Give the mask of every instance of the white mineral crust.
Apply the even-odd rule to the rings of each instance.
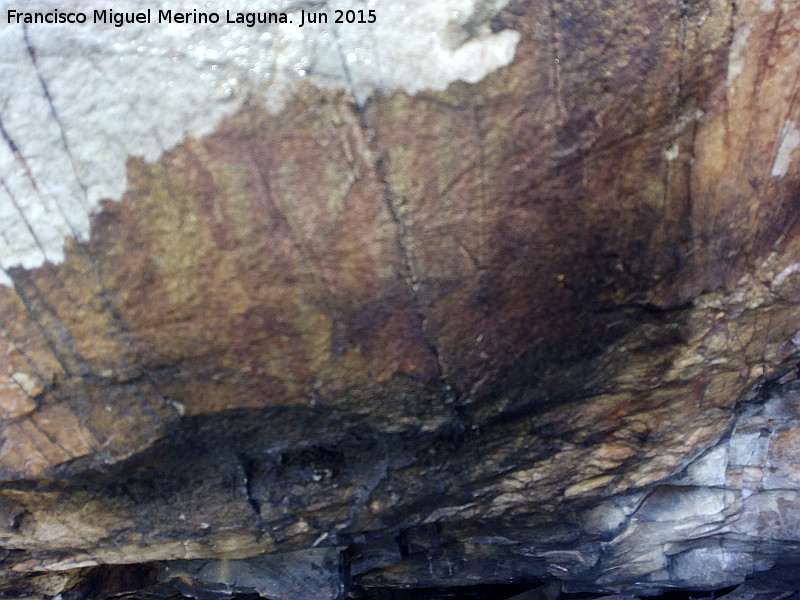
[[[89,236],[90,216],[102,199],[119,200],[126,187],[126,161],[134,155],[152,162],[186,136],[200,137],[212,131],[223,116],[236,110],[245,98],[260,98],[273,112],[281,109],[301,79],[320,86],[348,88],[361,103],[377,90],[414,92],[443,89],[456,80],[473,83],[512,61],[520,34],[514,31],[490,32],[486,23],[508,0],[334,0],[322,4],[286,0],[206,2],[183,0],[59,0],[31,1],[0,0],[0,79],[4,84],[0,92],[0,284],[11,284],[7,269],[16,266],[32,267],[63,260],[63,244],[68,235],[83,241]],[[86,24],[16,24],[7,21],[8,10],[86,13]],[[140,11],[150,8],[153,23],[116,25],[92,22],[93,10]],[[155,23],[159,8],[220,14],[218,24]],[[226,24],[226,12],[286,12],[295,22],[284,24]],[[332,23],[336,10],[375,10],[376,23]],[[329,23],[299,26],[299,9],[329,14]]]

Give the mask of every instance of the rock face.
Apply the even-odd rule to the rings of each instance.
[[[686,3],[552,0],[548,2],[474,2],[465,16],[447,23],[449,58],[461,80],[407,93],[360,77],[357,53],[341,62],[347,89],[336,89],[321,57],[312,81],[294,80],[282,106],[250,80],[203,130],[134,154],[151,89],[118,84],[135,109],[130,141],[114,129],[83,159],[81,118],[89,118],[62,76],[70,30],[9,26],[4,31],[6,76],[30,94],[28,119],[41,119],[52,137],[29,132],[17,111],[0,110],[4,282],[0,287],[0,545],[5,549],[0,584],[6,595],[100,597],[134,591],[219,598],[237,593],[292,600],[341,597],[356,589],[557,582],[564,592],[656,594],[669,589],[720,589],[759,575],[790,581],[800,548],[800,388],[796,382],[800,319],[800,102],[800,2]],[[105,155],[103,146],[126,149],[126,189],[92,208],[105,181],[92,170]],[[84,41],[74,59],[105,85],[105,58]],[[153,110],[190,103],[163,90],[153,96]],[[75,210],[92,226],[83,234]],[[466,69],[475,51],[479,74]]]

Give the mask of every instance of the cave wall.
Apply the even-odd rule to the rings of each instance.
[[[1,536],[9,587],[54,576],[65,591],[97,565],[204,560],[158,566],[156,577],[234,585],[226,569],[295,557],[298,565],[324,563],[316,594],[340,595],[351,578],[371,586],[454,585],[499,580],[558,580],[565,590],[657,593],[671,587],[722,587],[789,561],[798,544],[795,391],[800,251],[797,234],[800,4],[793,2],[476,2],[464,16],[446,21],[453,78],[408,89],[369,83],[365,65],[330,64],[318,56],[281,92],[244,79],[205,113],[194,108],[172,119],[159,146],[137,146],[137,135],[161,138],[145,107],[202,106],[209,100],[176,75],[178,96],[137,83],[135,67],[119,103],[101,95],[106,56],[71,30],[5,26],[6,75],[21,86],[6,93],[18,108],[1,110],[4,238],[0,292]],[[103,109],[130,110],[130,137],[100,122],[90,132],[77,125],[100,110],[76,99],[64,60],[93,75]],[[290,598],[294,587],[265,574],[243,587]],[[187,51],[165,74],[211,68]],[[117,189],[95,173],[106,159]],[[462,70],[465,56],[483,67],[476,77]],[[203,37],[196,30],[180,44],[195,50]],[[176,52],[160,37],[151,44]]]

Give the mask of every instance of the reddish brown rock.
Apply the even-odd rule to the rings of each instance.
[[[6,561],[11,571],[71,571],[95,565],[182,559],[246,559],[262,553],[337,547],[360,558],[364,585],[466,585],[487,577],[480,564],[504,564],[503,579],[556,579],[575,590],[620,591],[729,585],[779,561],[773,542],[800,543],[791,509],[796,503],[796,433],[783,403],[780,428],[764,417],[772,445],[754,465],[725,459],[753,423],[741,420],[742,400],[753,403],[763,383],[791,372],[798,344],[800,251],[796,223],[800,154],[788,148],[800,117],[797,2],[734,4],[711,1],[688,4],[596,2],[513,3],[491,24],[521,32],[514,62],[476,84],[456,83],[443,92],[378,93],[359,106],[349,93],[305,88],[276,116],[255,97],[202,138],[186,138],[154,163],[130,157],[127,192],[94,215],[90,240],[68,242],[63,264],[8,269],[14,288],[0,287],[0,361],[2,546],[23,552]],[[421,575],[426,556],[460,565],[455,573]],[[722,564],[705,583],[693,564]]]

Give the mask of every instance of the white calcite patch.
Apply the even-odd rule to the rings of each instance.
[[[592,568],[601,575],[594,581],[609,585],[615,591],[643,596],[656,594],[678,585],[707,589],[737,585],[752,573],[769,569],[785,561],[800,539],[800,467],[796,458],[800,450],[800,381],[792,381],[771,389],[766,399],[759,395],[737,406],[730,433],[686,467],[685,471],[638,492],[636,496],[618,496],[602,502],[582,514],[582,536],[597,536],[603,546],[602,557]],[[564,591],[579,591],[580,581],[574,590],[565,586]],[[619,510],[627,502],[632,511]],[[562,577],[565,582],[570,582],[570,574]]]
[[[676,159],[679,155],[680,145],[675,141],[669,148],[664,151],[664,156],[666,160],[671,162]]]
[[[700,120],[704,116],[704,112],[697,108],[696,110],[680,115],[676,121],[674,128],[675,135],[682,133],[689,124]]]
[[[792,161],[792,154],[800,145],[800,131],[797,126],[793,121],[788,121],[782,128],[778,150],[771,172],[771,176],[776,177],[781,177],[785,176]]]
[[[795,273],[800,272],[800,263],[792,263],[784,268],[773,278],[772,283],[774,285],[780,285],[790,276]]]
[[[335,0],[322,4],[283,0],[212,2],[190,2],[186,0],[117,0],[112,3],[90,0],[23,2],[0,0],[3,22],[0,29],[0,121],[3,128],[0,153],[0,284],[12,283],[5,270],[20,265],[29,268],[62,260],[65,237],[84,239],[89,235],[90,216],[102,199],[119,200],[126,186],[126,161],[133,155],[153,161],[187,135],[198,137],[209,133],[223,116],[234,111],[248,97],[260,97],[272,110],[279,111],[301,79],[323,87],[349,88],[360,103],[376,90],[416,92],[443,89],[456,80],[473,83],[512,61],[520,35],[515,31],[490,32],[486,23],[508,0]],[[89,18],[86,24],[29,24],[27,41],[21,24],[6,23],[7,11],[82,12]],[[112,8],[116,12],[151,10],[152,23],[122,25],[92,23],[93,11]],[[290,24],[226,24],[227,12],[286,12],[295,22]],[[156,23],[158,9],[219,14],[219,24]],[[333,23],[336,10],[375,11],[375,23]],[[300,24],[300,8],[329,15],[329,24]]]
[[[729,55],[727,75],[726,81],[729,86],[734,83],[735,79],[743,72],[745,63],[745,57],[743,52],[750,34],[750,29],[746,26],[741,26],[735,30],[732,42],[729,51]]]
[[[726,475],[729,459],[728,455],[729,451],[728,447],[724,445],[720,445],[710,450],[687,467],[686,471],[680,479],[682,484],[713,486],[724,486],[726,482]]]
[[[14,372],[8,378],[15,383],[25,394],[32,397],[38,394],[42,389],[40,382],[35,377],[23,372]]]

